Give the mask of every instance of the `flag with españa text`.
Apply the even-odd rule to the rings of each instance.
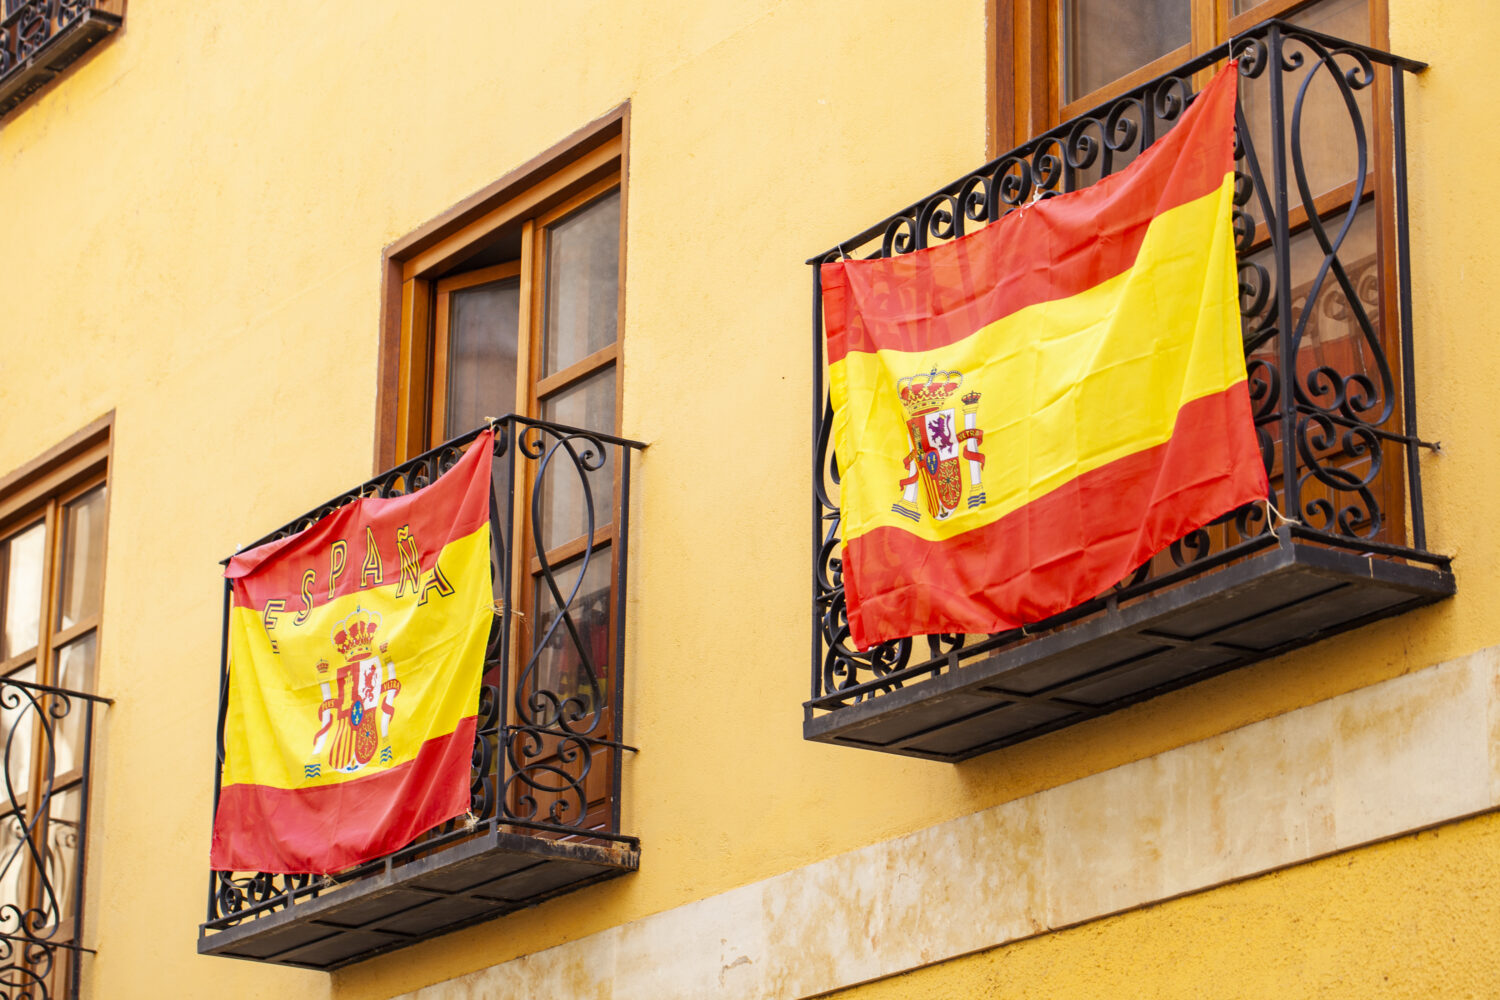
[[[467,812],[483,656],[493,617],[489,506],[493,436],[486,430],[448,471],[430,484],[403,497],[358,499],[294,535],[239,553],[231,559],[230,667],[221,787],[211,846],[212,869],[280,873],[331,873],[391,853],[427,829]]]
[[[1035,203],[951,242],[896,257],[824,263],[821,271],[843,534],[843,575],[851,640],[860,649],[898,637],[937,633],[992,633],[1043,619],[1099,595],[1168,544],[1238,506],[1266,496],[1269,488],[1253,425],[1241,336],[1232,212],[1237,69],[1231,63],[1198,95],[1176,126],[1122,170],[1086,188]]]

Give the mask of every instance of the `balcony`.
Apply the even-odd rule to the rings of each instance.
[[[497,420],[491,510],[496,609],[486,654],[471,777],[470,816],[441,825],[385,858],[330,876],[211,871],[206,921],[200,927],[198,952],[325,971],[523,908],[638,869],[639,841],[621,833],[621,754],[634,749],[619,741],[624,715],[621,654],[626,602],[628,515],[632,455],[642,443],[514,416]],[[477,431],[460,436],[328,501],[254,544],[292,534],[359,496],[399,496],[425,486],[457,461]],[[559,503],[583,534],[564,545],[563,558],[540,558],[542,524],[558,525]],[[229,595],[225,592],[226,637],[221,672],[219,762],[223,761]]]
[[[1206,678],[1444,598],[1455,591],[1448,558],[1427,551],[1418,455],[1438,446],[1419,438],[1412,349],[1404,84],[1423,64],[1271,20],[1215,50],[1020,146],[814,258],[814,367],[813,628],[811,698],[803,705],[805,739],[944,761],[958,761],[1084,721]],[[826,391],[817,264],[842,257],[884,257],[952,239],[1032,201],[1077,189],[1121,168],[1179,118],[1206,70],[1232,55],[1240,60],[1235,223],[1245,350],[1256,430],[1272,486],[1269,502],[1247,506],[1174,543],[1105,594],[1044,621],[995,635],[932,635],[856,650],[850,646],[841,576],[838,482]]]
[[[95,713],[110,700],[93,694],[19,680],[14,674],[0,679],[0,733],[4,739],[5,804],[0,805],[0,997],[77,998],[82,955],[93,951],[83,946],[84,873],[87,854]]]
[[[119,29],[123,22],[125,0],[4,0],[0,28],[0,118],[5,115],[98,43]]]

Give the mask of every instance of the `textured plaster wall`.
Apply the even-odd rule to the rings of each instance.
[[[1500,484],[1487,416],[1499,369],[1491,316],[1497,252],[1487,233],[1497,139],[1483,130],[1488,64],[1483,0],[1391,0],[1393,47],[1434,64],[1411,94],[1417,349],[1424,435],[1444,440],[1444,454],[1424,459],[1434,546],[1458,554],[1456,600],[956,768],[802,743],[799,702],[807,695],[809,276],[800,261],[981,161],[986,137],[982,0],[657,0],[639,3],[347,0],[283,4],[217,0],[134,0],[125,30],[0,128],[0,472],[15,468],[106,410],[117,411],[100,689],[117,700],[108,720],[90,888],[93,996],[197,996],[382,998],[507,960],[1121,765],[1497,642],[1499,535],[1482,518]],[[641,873],[327,977],[195,956],[192,945],[204,906],[219,620],[218,557],[370,473],[381,247],[627,98],[632,101],[624,433],[652,442],[636,484],[625,738],[643,750],[627,768],[625,827],[644,841]],[[1464,960],[1452,945],[1430,941],[1428,954]]]

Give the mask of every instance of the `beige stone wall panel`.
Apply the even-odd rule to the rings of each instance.
[[[403,1000],[556,995],[546,990],[569,970],[591,976],[585,994],[608,1000],[678,1000],[714,996],[769,1000],[812,997],[1183,896],[1204,929],[1199,942],[1205,953],[1236,946],[1214,888],[1499,809],[1492,787],[1500,762],[1491,733],[1498,710],[1499,646],[855,851],[404,996]],[[1437,851],[1425,859],[1418,845],[1407,863],[1451,882],[1451,859]],[[1149,974],[1159,963],[1145,947],[1115,959],[1141,963]],[[1350,919],[1382,923],[1383,911],[1355,909]],[[1313,879],[1307,898],[1339,890]],[[1315,982],[1325,969],[1310,956],[1306,981]],[[1207,976],[1207,956],[1184,976]],[[1408,944],[1420,959],[1429,953],[1415,937]],[[1321,878],[1337,880],[1337,866],[1324,866]],[[1349,929],[1350,948],[1364,932]]]

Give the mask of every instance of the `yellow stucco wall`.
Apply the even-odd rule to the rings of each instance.
[[[1497,254],[1487,235],[1497,138],[1483,130],[1487,47],[1458,25],[1484,22],[1484,0],[1390,0],[1393,49],[1433,63],[1411,94],[1413,252],[1422,430],[1445,450],[1424,460],[1432,547],[1456,554],[1457,599],[955,768],[804,743],[798,727],[807,690],[809,278],[803,259],[980,162],[986,146],[983,0],[729,0],[635,3],[349,0],[294,4],[133,0],[123,32],[0,127],[0,474],[23,463],[104,411],[117,411],[99,689],[118,700],[108,718],[90,892],[93,996],[187,996],[379,998],[422,986],[1169,749],[1500,641],[1499,537],[1479,520],[1500,485],[1486,420],[1500,362],[1489,317]],[[637,480],[627,661],[627,740],[643,750],[626,768],[625,829],[643,842],[641,873],[327,976],[195,956],[205,894],[219,621],[218,557],[370,473],[381,248],[627,98],[631,103],[624,433],[651,442]],[[1494,840],[1482,823],[1376,850],[1436,879]],[[1329,892],[1337,859],[1224,892]],[[1118,917],[1089,948],[1140,949],[1161,929]],[[1212,893],[1170,905],[1172,914],[1198,907],[1225,948],[1237,939]],[[1095,932],[1072,931],[998,953],[1050,956]],[[1412,934],[1428,961],[1463,960],[1451,939]],[[1375,893],[1350,896],[1350,923],[1377,917]],[[970,960],[954,975],[986,976],[988,958]]]

